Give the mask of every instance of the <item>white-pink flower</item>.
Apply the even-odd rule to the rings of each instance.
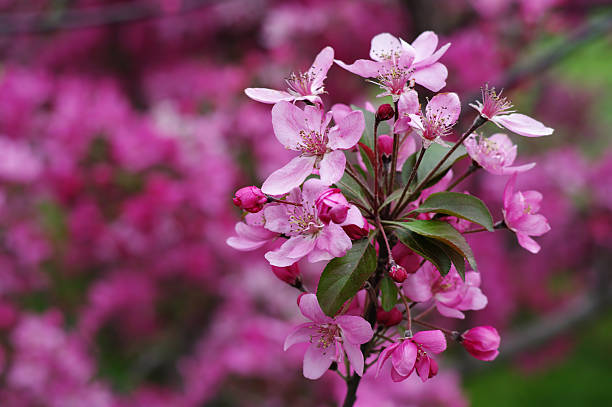
[[[376,83],[386,92],[378,96],[390,95],[397,101],[399,96],[408,89],[407,85],[412,81],[436,92],[445,86],[448,72],[445,66],[437,62],[451,44],[445,45],[436,51],[438,40],[437,35],[430,31],[423,33],[411,44],[388,33],[381,33],[372,38],[370,53],[371,60],[360,59],[349,65],[339,60],[334,60],[338,65],[353,73],[366,78],[375,78]]]
[[[489,88],[486,85],[482,92],[483,102],[476,101],[476,104],[470,104],[470,106],[476,109],[481,115],[494,123],[501,128],[505,128],[517,134],[528,137],[539,137],[552,134],[554,130],[546,126],[540,122],[528,116],[514,112],[512,103],[506,98],[495,92],[495,88]]]
[[[479,288],[481,281],[479,273],[472,271],[467,272],[463,281],[453,265],[446,276],[441,276],[439,272],[432,264],[427,262],[415,273],[408,276],[403,285],[404,294],[413,301],[424,302],[433,299],[438,312],[447,317],[462,319],[466,318],[462,311],[483,309],[487,304],[487,298]]]
[[[345,351],[350,364],[358,375],[362,375],[364,368],[364,358],[360,348],[361,344],[368,342],[373,337],[373,331],[369,323],[360,316],[348,315],[342,315],[331,318],[324,314],[320,307],[315,294],[304,294],[299,301],[299,307],[302,314],[312,321],[298,326],[287,336],[284,345],[284,350],[298,343],[309,342],[310,344],[304,356],[303,373],[305,377],[314,380],[320,378],[329,368],[333,362],[342,363]]]
[[[343,150],[349,149],[357,144],[365,128],[365,121],[362,111],[353,111],[343,117],[332,128],[328,127],[332,117],[331,113],[324,114],[319,108],[312,106],[305,106],[304,111],[290,102],[281,101],[272,108],[272,122],[275,135],[279,142],[289,149],[300,153],[298,157],[292,159],[289,163],[269,176],[262,186],[262,191],[267,194],[274,195],[281,195],[300,185],[314,170],[318,169],[321,180],[329,186],[341,178],[345,170],[346,160]]]
[[[305,72],[293,73],[286,80],[288,87],[286,91],[263,88],[249,88],[245,89],[245,94],[252,99],[263,103],[274,104],[283,101],[287,101],[292,102],[302,100],[307,100],[313,103],[321,103],[319,95],[325,93],[324,87],[323,83],[329,69],[333,63],[334,55],[334,50],[328,46],[323,49],[316,57],[310,69]]]
[[[543,198],[541,193],[537,191],[515,191],[516,177],[516,172],[509,180],[504,191],[504,201],[503,214],[505,222],[508,228],[516,233],[518,243],[525,249],[534,254],[539,252],[541,248],[530,236],[540,236],[546,233],[551,229],[546,218],[542,215],[537,213],[540,208],[540,203]]]
[[[517,156],[517,146],[513,144],[506,134],[497,133],[488,138],[485,138],[477,134],[472,134],[463,142],[471,159],[477,163],[488,172],[497,175],[510,175],[519,172],[523,172],[533,168],[536,164],[532,163],[516,166],[512,166]]]
[[[342,227],[349,223],[354,223],[356,218],[364,219],[357,207],[351,205],[344,223],[338,224],[332,222],[326,223],[319,218],[315,202],[322,192],[329,188],[319,179],[310,179],[304,183],[302,190],[295,188],[286,196],[288,201],[301,204],[300,206],[281,204],[273,204],[266,206],[263,212],[266,220],[265,227],[270,231],[282,234],[289,238],[280,248],[266,253],[265,257],[271,265],[281,267],[290,265],[307,256],[310,263],[344,256],[352,246],[351,240]]]

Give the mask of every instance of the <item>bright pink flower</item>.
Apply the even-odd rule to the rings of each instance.
[[[498,133],[488,138],[475,134],[471,135],[463,142],[470,157],[488,172],[497,175],[510,175],[519,172],[524,172],[534,167],[536,163],[531,163],[519,166],[512,166],[517,154],[517,146],[512,143],[506,134]]]
[[[481,115],[494,123],[501,128],[505,128],[517,134],[528,137],[537,137],[549,135],[553,133],[553,129],[545,126],[540,122],[528,116],[522,114],[516,113],[512,110],[513,104],[505,97],[501,97],[501,91],[499,95],[495,93],[495,88],[490,89],[486,85],[482,92],[482,102],[476,100],[475,104],[470,104],[470,106],[476,109]]]
[[[279,235],[263,227],[265,224],[265,219],[262,212],[250,213],[245,216],[244,221],[236,223],[235,228],[236,236],[231,237],[226,240],[226,243],[234,249],[242,251],[253,251],[263,246]]]
[[[487,298],[479,288],[481,282],[479,273],[472,271],[467,272],[463,281],[453,265],[446,276],[442,277],[439,272],[431,263],[427,262],[415,273],[408,276],[403,285],[403,291],[412,301],[423,302],[433,299],[439,313],[447,317],[464,319],[465,315],[461,311],[484,309],[487,304]]]
[[[338,60],[334,61],[343,68],[353,73],[366,78],[375,78],[376,82],[385,92],[378,96],[391,95],[396,101],[401,94],[408,90],[407,86],[411,80],[435,92],[445,87],[448,73],[446,67],[437,61],[446,51],[451,44],[445,45],[436,51],[438,39],[437,35],[430,31],[423,33],[411,44],[388,33],[382,33],[377,35],[372,39],[370,53],[371,60],[358,60],[350,65]]]
[[[234,205],[240,208],[249,212],[254,213],[258,212],[262,210],[264,205],[268,199],[264,193],[257,187],[253,186],[247,186],[249,187],[244,187],[235,192],[235,196],[233,200]]]
[[[297,262],[293,264],[288,266],[283,267],[271,266],[272,271],[278,279],[290,285],[294,285],[298,279],[300,275],[300,270]]]
[[[446,340],[443,333],[439,330],[430,330],[416,333],[412,338],[406,338],[389,346],[382,351],[379,358],[376,370],[376,376],[378,376],[385,362],[391,357],[392,365],[391,376],[392,380],[397,382],[402,381],[409,377],[416,368],[417,373],[423,382],[436,375],[438,371],[438,366],[434,359],[429,356],[428,352],[437,354],[442,352],[447,348]]]
[[[445,145],[441,138],[448,135],[452,127],[456,122],[459,116],[461,108],[459,97],[456,93],[440,93],[433,97],[427,104],[424,115],[420,113],[414,114],[409,114],[403,117],[403,122],[398,121],[398,125],[395,130],[397,132],[403,132],[408,129],[403,127],[406,124],[417,132],[423,139],[423,145],[426,149],[433,141]],[[408,117],[410,120],[406,121]]]
[[[304,356],[303,373],[305,377],[314,380],[320,378],[334,361],[342,364],[344,351],[351,365],[357,374],[362,375],[364,367],[364,358],[359,345],[367,342],[373,337],[373,332],[368,322],[360,316],[342,315],[331,318],[324,314],[320,307],[315,294],[304,294],[299,301],[299,307],[302,314],[312,321],[298,326],[287,336],[284,345],[285,350],[297,343],[309,342],[310,344]]]
[[[348,114],[338,121],[334,127],[328,128],[332,116],[331,112],[324,115],[320,109],[312,106],[305,106],[304,111],[290,102],[281,101],[272,108],[272,121],[276,138],[288,149],[301,153],[282,168],[272,173],[264,183],[262,189],[264,193],[274,195],[281,195],[300,185],[314,170],[318,169],[321,180],[329,186],[340,179],[344,172],[346,161],[345,155],[341,150],[349,149],[356,145],[362,135],[365,125],[364,117],[362,111],[354,111]]]
[[[262,88],[249,88],[245,89],[245,94],[252,99],[264,103],[274,104],[282,101],[286,101],[290,102],[302,100],[307,100],[313,103],[320,103],[320,99],[319,95],[325,93],[324,87],[323,83],[329,69],[333,63],[334,54],[334,50],[328,46],[323,49],[316,57],[310,69],[304,73],[292,73],[290,77],[285,80],[289,88],[285,91]]]
[[[541,248],[530,236],[540,236],[548,232],[550,228],[548,221],[543,215],[537,213],[540,208],[540,203],[543,197],[541,193],[537,191],[514,191],[517,173],[515,173],[509,180],[504,191],[504,203],[503,214],[507,227],[511,230],[516,233],[517,239],[520,245],[531,253],[538,253]]]
[[[347,218],[350,206],[347,200],[338,188],[331,188],[322,192],[316,200],[315,203],[319,217],[323,222],[327,224],[331,222],[338,224],[345,222]]]
[[[496,329],[491,326],[478,326],[465,331],[460,338],[461,343],[468,352],[477,359],[484,361],[492,361],[497,357],[499,353],[498,349],[500,345],[500,337]]]
[[[315,204],[316,200],[327,187],[321,180],[311,179],[304,183],[302,191],[298,188],[293,189],[287,197],[289,201],[302,204],[298,206],[281,204],[275,205],[268,205],[264,210],[265,222],[265,228],[273,232],[280,233],[290,238],[279,248],[264,255],[271,265],[282,267],[290,265],[307,256],[310,263],[344,256],[352,246],[350,238],[344,231],[341,225],[331,222],[327,224],[320,219]],[[349,218],[353,219],[354,213],[360,211],[352,205]]]

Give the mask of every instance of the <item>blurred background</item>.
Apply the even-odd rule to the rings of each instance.
[[[538,161],[535,168],[519,177],[519,187],[544,193],[543,212],[553,229],[539,240],[544,249],[536,256],[521,249],[510,232],[470,236],[481,271],[488,307],[463,321],[439,319],[440,326],[459,330],[478,324],[492,324],[502,332],[502,354],[493,364],[468,359],[460,347],[451,347],[441,359],[440,375],[424,385],[413,379],[397,384],[365,377],[358,393],[358,406],[542,406],[611,405],[612,325],[610,270],[612,262],[612,10],[607,0],[292,0],[152,0],[144,1],[60,0],[0,0],[0,405],[8,407],[56,407],[335,406],[344,393],[344,383],[331,373],[314,383],[301,377],[302,348],[282,352],[282,342],[294,323],[302,321],[295,304],[298,293],[275,278],[262,256],[263,252],[239,253],[224,245],[240,215],[230,202],[235,189],[258,183],[287,160],[286,152],[272,135],[269,106],[250,101],[242,91],[249,86],[280,88],[291,71],[306,70],[319,50],[330,44],[338,58],[349,62],[367,56],[372,35],[386,31],[411,41],[423,30],[433,30],[453,45],[441,60],[449,69],[448,91],[459,92],[464,104],[464,119],[471,122],[475,112],[466,105],[476,99],[483,83],[505,89],[519,110],[556,129],[552,137],[529,140],[512,137],[519,145],[519,163]],[[334,66],[326,83],[325,104],[375,102],[376,87]],[[463,186],[488,203],[497,221],[505,178],[478,174]],[[315,279],[322,265],[304,270],[307,279]],[[497,131],[489,124],[486,135]]]

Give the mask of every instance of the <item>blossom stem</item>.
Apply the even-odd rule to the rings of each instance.
[[[415,315],[415,319],[420,319],[422,318],[431,312],[435,307],[435,305],[432,305],[427,309],[416,316]]]
[[[472,163],[466,172],[460,177],[447,187],[446,191],[450,191],[460,183],[472,174],[476,172],[481,167],[477,164],[472,161]]]
[[[392,214],[392,218],[393,217],[399,214],[398,209],[402,206],[402,202],[406,195],[412,181],[416,175],[421,162],[423,158],[424,154],[426,150],[425,148],[421,147],[420,153],[407,181],[406,185],[405,185],[399,200]]]
[[[448,330],[437,326],[415,318],[414,317],[413,321],[418,324],[432,329],[439,330],[450,336],[454,335],[453,334],[453,331]]]
[[[375,208],[375,212],[378,212],[379,200],[379,172],[380,164],[379,166],[378,147],[378,127],[380,122],[377,120],[375,120],[374,127],[374,164],[373,162],[374,168],[374,194]]]
[[[274,198],[269,196],[267,198],[269,203],[270,202],[276,202],[278,203],[292,205],[302,207],[300,206],[304,206],[300,203],[293,202],[282,200],[283,199]]]
[[[376,334],[376,336],[390,342],[396,342],[393,339],[381,334]]]
[[[406,298],[405,295],[401,294],[400,295],[400,296],[405,306],[406,310],[407,325],[407,329],[410,333],[411,331],[412,320],[411,313],[411,306],[409,306]]]
[[[390,179],[388,185],[388,190],[390,194],[393,190],[395,179],[395,175],[397,168],[398,157],[399,143],[399,134],[394,132],[393,137],[393,145],[392,162],[390,174]],[[395,112],[394,115],[394,122],[397,122],[399,114],[398,111],[398,103],[396,100],[394,103]]]
[[[347,391],[342,407],[352,407],[356,400],[356,395],[357,389],[361,379],[361,377],[355,373],[347,380]]]
[[[391,248],[386,234],[379,217],[377,218],[378,224],[378,226],[381,231],[382,236],[386,245],[389,260],[393,261],[392,260]]]

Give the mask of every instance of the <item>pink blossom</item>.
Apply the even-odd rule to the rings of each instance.
[[[485,138],[476,134],[472,134],[463,142],[470,157],[488,172],[497,175],[508,175],[529,170],[535,166],[535,162],[518,166],[512,166],[515,160],[517,153],[517,146],[512,143],[506,134],[497,133],[488,138]]]
[[[0,179],[5,181],[20,182],[30,182],[36,179],[42,171],[42,164],[39,158],[33,153],[28,145],[22,142],[12,140],[4,136],[0,136],[0,151],[2,151],[2,160],[0,160]]]
[[[453,265],[446,276],[441,276],[439,272],[431,263],[427,262],[415,273],[408,276],[403,285],[403,292],[413,301],[422,302],[433,299],[438,312],[447,317],[464,319],[465,315],[461,311],[484,309],[487,304],[487,298],[479,288],[481,283],[480,274],[473,271],[467,272],[463,281]]]
[[[302,100],[307,100],[313,103],[321,103],[319,95],[325,93],[323,83],[329,69],[333,63],[334,54],[334,50],[328,46],[323,49],[316,57],[310,69],[304,73],[293,73],[285,80],[289,88],[285,91],[262,88],[247,88],[244,93],[252,99],[264,103],[274,104],[283,101],[292,102]]]
[[[482,102],[478,101],[469,105],[478,111],[480,115],[491,121],[501,128],[505,128],[517,134],[528,137],[537,137],[549,135],[553,133],[553,129],[545,126],[540,122],[528,116],[522,114],[516,113],[512,110],[513,104],[505,97],[501,97],[501,91],[498,95],[493,88],[489,89],[487,85],[482,91]]]
[[[258,212],[262,210],[264,205],[268,199],[262,191],[258,188],[254,186],[247,186],[249,187],[244,187],[236,191],[235,196],[233,200],[234,205],[240,208],[249,212],[254,213]]]
[[[362,111],[354,111],[348,114],[338,121],[334,127],[328,128],[332,116],[331,112],[324,115],[320,109],[312,106],[305,106],[304,110],[288,102],[281,101],[272,108],[272,119],[275,135],[279,142],[288,149],[300,152],[299,156],[293,159],[282,168],[272,173],[264,183],[262,189],[264,193],[274,195],[281,195],[300,185],[314,170],[318,169],[321,180],[328,185],[338,181],[343,175],[346,163],[346,159],[342,150],[350,149],[357,144],[366,126]]]
[[[516,173],[509,179],[504,191],[504,203],[503,214],[507,227],[511,230],[516,233],[517,239],[520,245],[531,253],[538,253],[541,248],[530,236],[540,236],[548,232],[550,228],[548,221],[543,215],[537,213],[540,208],[540,203],[543,198],[541,193],[533,190],[529,191],[514,191],[517,175]]]
[[[465,331],[460,338],[461,343],[468,352],[477,359],[484,361],[492,361],[497,357],[499,353],[498,349],[500,345],[500,337],[496,329],[491,326],[478,326]]]
[[[305,377],[313,380],[321,377],[334,361],[341,363],[345,351],[351,365],[357,374],[362,375],[364,367],[364,358],[359,345],[367,342],[373,337],[373,332],[368,322],[360,316],[348,315],[342,315],[331,318],[324,314],[319,305],[315,294],[305,294],[300,298],[299,307],[302,314],[312,321],[298,326],[287,336],[284,346],[285,350],[297,343],[309,342],[310,344],[304,356],[303,373]]]
[[[327,224],[322,221],[317,213],[316,200],[327,187],[321,180],[311,179],[304,183],[302,190],[294,188],[288,195],[286,200],[301,204],[300,206],[281,204],[268,205],[264,210],[265,221],[265,228],[273,232],[280,233],[290,238],[279,248],[266,253],[265,257],[272,265],[281,267],[290,265],[307,256],[310,262],[315,262],[343,256],[352,246],[350,238],[344,231],[341,225],[331,222]],[[347,213],[347,218],[351,221],[359,211],[355,206],[350,216]]]
[[[331,188],[322,192],[316,200],[315,203],[319,218],[325,223],[333,222],[334,223],[341,224],[346,220],[350,206],[347,200],[338,188]]]
[[[436,375],[438,371],[438,366],[434,359],[430,357],[428,352],[437,354],[443,352],[447,347],[446,340],[443,333],[439,330],[430,330],[416,333],[413,337],[403,339],[389,346],[382,351],[379,358],[376,370],[376,376],[378,376],[385,362],[391,357],[392,365],[391,376],[392,380],[397,382],[402,381],[408,378],[416,368],[417,373],[423,382]]]
[[[234,249],[242,251],[250,251],[258,249],[275,238],[278,234],[264,228],[265,224],[265,219],[262,212],[250,213],[246,215],[243,222],[238,222],[235,226],[235,231],[238,236],[233,236],[227,239],[226,243]]]

